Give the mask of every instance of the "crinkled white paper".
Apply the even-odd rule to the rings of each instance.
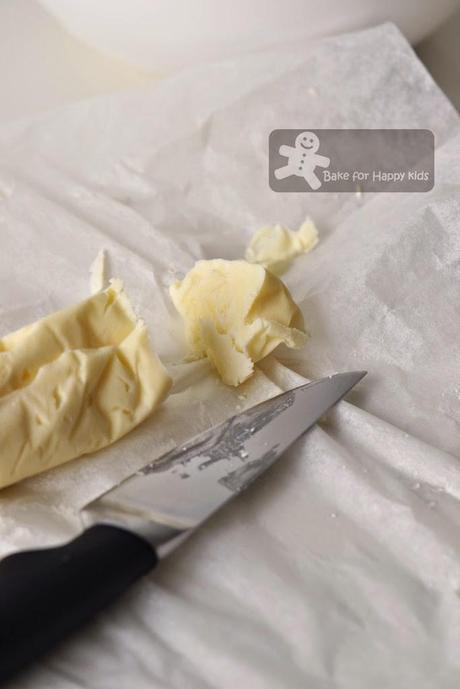
[[[128,294],[150,327],[153,344],[175,377],[174,392],[158,414],[114,447],[0,492],[1,555],[19,548],[57,542],[77,531],[77,509],[156,455],[239,409],[304,380],[339,370],[366,368],[370,373],[357,390],[301,441],[252,489],[232,503],[120,603],[15,686],[36,689],[164,689],[304,689],[452,689],[460,684],[460,271],[460,119],[395,28],[387,25],[364,32],[325,40],[299,50],[261,54],[195,70],[138,92],[101,98],[0,130],[0,327],[3,334],[88,295],[88,268],[99,251],[105,249],[111,275],[124,279]],[[312,338],[302,353],[282,352],[262,364],[256,376],[237,391],[224,387],[205,363],[179,364],[184,351],[181,325],[173,310],[165,287],[200,258],[240,258],[254,229],[273,221],[296,227],[308,213],[318,225],[322,242],[311,254],[298,258],[284,278],[302,307]],[[431,194],[275,194],[269,189],[267,172],[268,136],[272,128],[417,127],[433,129],[436,136],[436,186]]]

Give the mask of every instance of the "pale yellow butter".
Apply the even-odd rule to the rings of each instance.
[[[185,322],[186,334],[192,358],[208,357],[214,365],[225,383],[235,386],[247,379],[253,372],[255,363],[266,356],[282,343],[294,348],[302,347],[307,338],[302,315],[284,284],[261,266],[242,261],[217,260],[199,261],[181,282],[176,282],[170,289],[172,300]]]
[[[137,320],[119,282],[113,280],[109,288],[80,303],[48,316],[9,335],[0,340],[0,486],[4,486],[109,445],[131,430],[152,413],[168,393],[171,380],[151,347],[145,326]]]
[[[93,295],[103,290],[108,284],[107,278],[106,255],[104,250],[100,250],[90,267],[90,293]]]
[[[279,224],[272,226],[264,226],[255,233],[245,253],[245,257],[248,262],[260,264],[275,274],[279,275],[287,269],[291,260],[300,254],[310,252],[318,244],[318,232],[313,222],[308,217],[297,232],[293,231]]]

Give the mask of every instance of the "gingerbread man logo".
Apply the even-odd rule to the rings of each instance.
[[[282,145],[279,149],[280,154],[288,159],[288,163],[274,171],[276,179],[281,180],[291,176],[303,177],[313,191],[321,187],[322,182],[314,172],[316,167],[327,168],[330,164],[330,158],[317,154],[320,143],[319,139],[315,133],[306,131],[299,134],[296,138],[294,146]]]

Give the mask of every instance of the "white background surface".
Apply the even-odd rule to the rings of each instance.
[[[84,102],[32,122],[0,128],[0,276],[0,321],[6,332],[88,294],[88,266],[100,248],[108,249],[112,272],[126,281],[128,292],[150,327],[154,346],[174,373],[177,387],[158,415],[114,447],[3,491],[0,506],[1,552],[56,540],[76,530],[75,509],[163,449],[235,410],[237,392],[220,385],[206,365],[176,365],[181,355],[180,328],[164,289],[175,273],[188,269],[198,257],[240,257],[252,230],[269,221],[281,221],[296,228],[308,212],[317,221],[322,242],[312,253],[298,260],[285,277],[313,335],[305,351],[295,356],[280,353],[285,362],[312,377],[343,369],[368,368],[369,374],[357,391],[306,437],[259,484],[226,509],[126,599],[16,686],[38,689],[112,688],[133,689],[172,688],[339,689],[456,689],[459,683],[460,597],[460,477],[458,460],[460,323],[458,311],[460,120],[395,28],[387,27],[322,42],[311,50],[284,51],[203,68],[136,92]],[[437,134],[436,187],[432,193],[364,196],[272,193],[266,182],[268,133],[275,127],[300,127],[307,111],[318,127],[429,127]],[[271,359],[245,389],[247,403],[302,380]]]
[[[70,35],[44,7],[34,0],[0,0],[0,82],[1,86],[0,121],[11,120],[99,94],[120,90],[156,80],[161,72],[155,61],[155,55],[148,52],[146,38],[141,46],[145,57],[134,55],[131,63],[122,57],[132,54],[136,23],[131,18],[127,35],[131,38],[124,51],[120,49],[118,58],[97,48],[97,36],[104,33],[102,9],[107,7],[107,2],[69,3],[54,3],[57,12],[65,19],[68,5],[86,9],[81,12],[80,21],[83,25],[80,35],[92,38],[94,43],[87,44]],[[455,104],[460,108],[460,10],[454,19],[450,18],[431,38],[425,38],[421,45],[420,54]],[[423,21],[419,11],[412,9],[419,4],[412,1],[404,9],[404,2],[394,3],[397,16],[405,17],[404,28],[408,30],[412,39],[418,38],[441,18],[449,3],[432,2],[432,9],[428,14],[429,20]],[[353,20],[353,13],[339,21],[336,17],[331,28],[332,33],[351,26],[364,25],[393,17],[386,3],[385,14],[381,15],[384,6],[380,3],[370,4],[365,0],[359,4],[367,10],[355,12],[357,19]],[[91,28],[89,8],[94,8],[98,20],[94,22],[93,32],[85,32],[84,27]],[[112,17],[113,33],[112,39],[117,46],[117,16]],[[324,12],[322,30],[325,31],[328,23]],[[136,4],[128,3],[133,16]],[[124,29],[123,21],[119,19],[118,27]],[[412,27],[411,13],[416,18]]]
[[[390,0],[331,0],[323,3],[311,0],[234,0],[230,3],[219,0],[132,0],[128,3],[123,0],[41,0],[42,5],[53,13],[73,35],[108,54],[150,70],[166,72],[185,66],[195,65],[202,61],[219,60],[253,51],[297,43],[307,45],[316,38],[374,26],[390,20],[396,23],[411,43],[415,43],[430,33],[449,16],[458,4],[457,0]]]
[[[0,0],[0,82],[1,88],[0,109],[0,122],[34,114],[39,111],[56,108],[63,104],[100,94],[135,86],[152,78],[138,69],[106,56],[73,38],[34,0]]]

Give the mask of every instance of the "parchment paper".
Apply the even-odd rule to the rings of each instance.
[[[88,267],[102,248],[108,253],[111,274],[124,280],[131,299],[150,327],[153,344],[175,378],[174,392],[156,416],[112,448],[2,491],[0,498],[1,555],[23,547],[58,542],[78,531],[77,508],[171,446],[236,411],[309,378],[358,367],[370,371],[359,390],[329,414],[327,421],[304,437],[252,490],[238,498],[112,610],[15,685],[22,688],[231,689],[288,689],[453,688],[460,683],[460,465],[458,457],[460,406],[460,233],[460,129],[458,116],[393,25],[330,39],[299,49],[260,54],[184,73],[148,89],[94,100],[0,129],[0,327],[3,334],[88,295]],[[322,242],[311,254],[298,259],[284,278],[301,306],[313,339],[301,353],[282,351],[262,364],[253,379],[236,391],[219,382],[206,363],[180,364],[184,351],[181,326],[168,299],[166,286],[201,258],[240,258],[254,229],[274,221],[296,228],[308,213],[317,222]],[[435,190],[427,194],[364,195],[276,194],[269,189],[267,175],[268,135],[273,128],[418,127],[433,129],[437,141]]]

